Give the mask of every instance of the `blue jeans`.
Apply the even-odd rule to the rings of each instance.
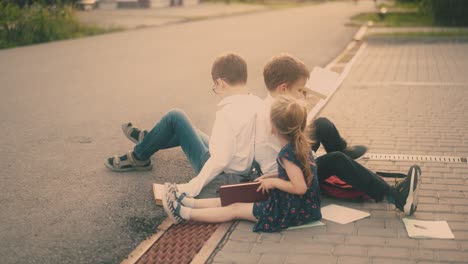
[[[141,160],[148,160],[153,154],[162,149],[167,149],[180,146],[196,174],[198,174],[209,157],[209,140],[208,136],[193,126],[188,117],[184,112],[178,109],[172,109],[161,118],[161,119],[154,127],[144,138],[141,142],[134,147],[133,153],[136,159]]]

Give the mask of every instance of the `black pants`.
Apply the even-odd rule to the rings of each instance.
[[[341,152],[331,152],[317,158],[316,160],[318,171],[318,179],[321,183],[331,176],[335,175],[342,180],[352,186],[356,189],[364,192],[375,200],[380,202],[388,193],[389,195],[390,187],[388,183],[387,183],[376,174]]]
[[[317,118],[312,124],[310,128],[311,129],[311,133],[310,137],[316,142],[312,147],[313,151],[317,151],[321,143],[327,152],[342,151],[347,147],[347,143],[340,135],[334,124],[326,118]]]
[[[328,154],[317,158],[318,176],[321,182],[334,175],[352,186],[356,189],[364,192],[377,201],[382,200],[389,192],[390,186],[376,174],[341,152],[347,147],[347,143],[340,135],[334,124],[326,118],[317,118],[312,124],[310,137],[316,142],[311,148],[316,152],[321,143]]]

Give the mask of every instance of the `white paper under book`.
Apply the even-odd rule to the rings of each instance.
[[[291,230],[307,228],[313,227],[324,226],[325,224],[323,222],[319,221],[312,221],[314,222],[310,222],[302,225],[297,226],[293,226],[286,229],[288,230]]]
[[[342,224],[347,224],[364,218],[370,216],[370,214],[366,212],[361,211],[334,204],[331,204],[321,208],[322,218],[331,221]]]
[[[424,221],[406,218],[403,218],[403,223],[404,223],[409,236],[409,237],[414,238],[428,238],[449,239],[453,239],[455,238],[447,222],[445,221]]]

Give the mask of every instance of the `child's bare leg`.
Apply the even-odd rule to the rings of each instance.
[[[220,198],[215,198],[199,199],[191,198],[184,196],[182,193],[178,192],[176,194],[176,198],[180,201],[183,206],[193,208],[206,208],[221,207],[221,202]]]
[[[190,220],[209,223],[217,223],[230,221],[236,219],[248,220],[254,222],[258,221],[253,214],[253,203],[237,203],[224,207],[211,208],[195,209],[195,208],[190,211]],[[214,199],[199,199],[202,200],[216,200]]]
[[[221,202],[220,198],[209,198],[205,199],[194,199],[193,207],[191,208],[210,208],[221,207]]]

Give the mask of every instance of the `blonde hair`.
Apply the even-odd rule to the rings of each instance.
[[[307,108],[304,102],[298,100],[290,96],[280,95],[272,105],[270,117],[272,124],[276,129],[276,131],[286,139],[294,143],[296,157],[303,167],[304,177],[308,187],[311,183],[313,175],[310,166],[310,158],[311,144],[314,142],[307,136],[309,133],[307,123]]]

